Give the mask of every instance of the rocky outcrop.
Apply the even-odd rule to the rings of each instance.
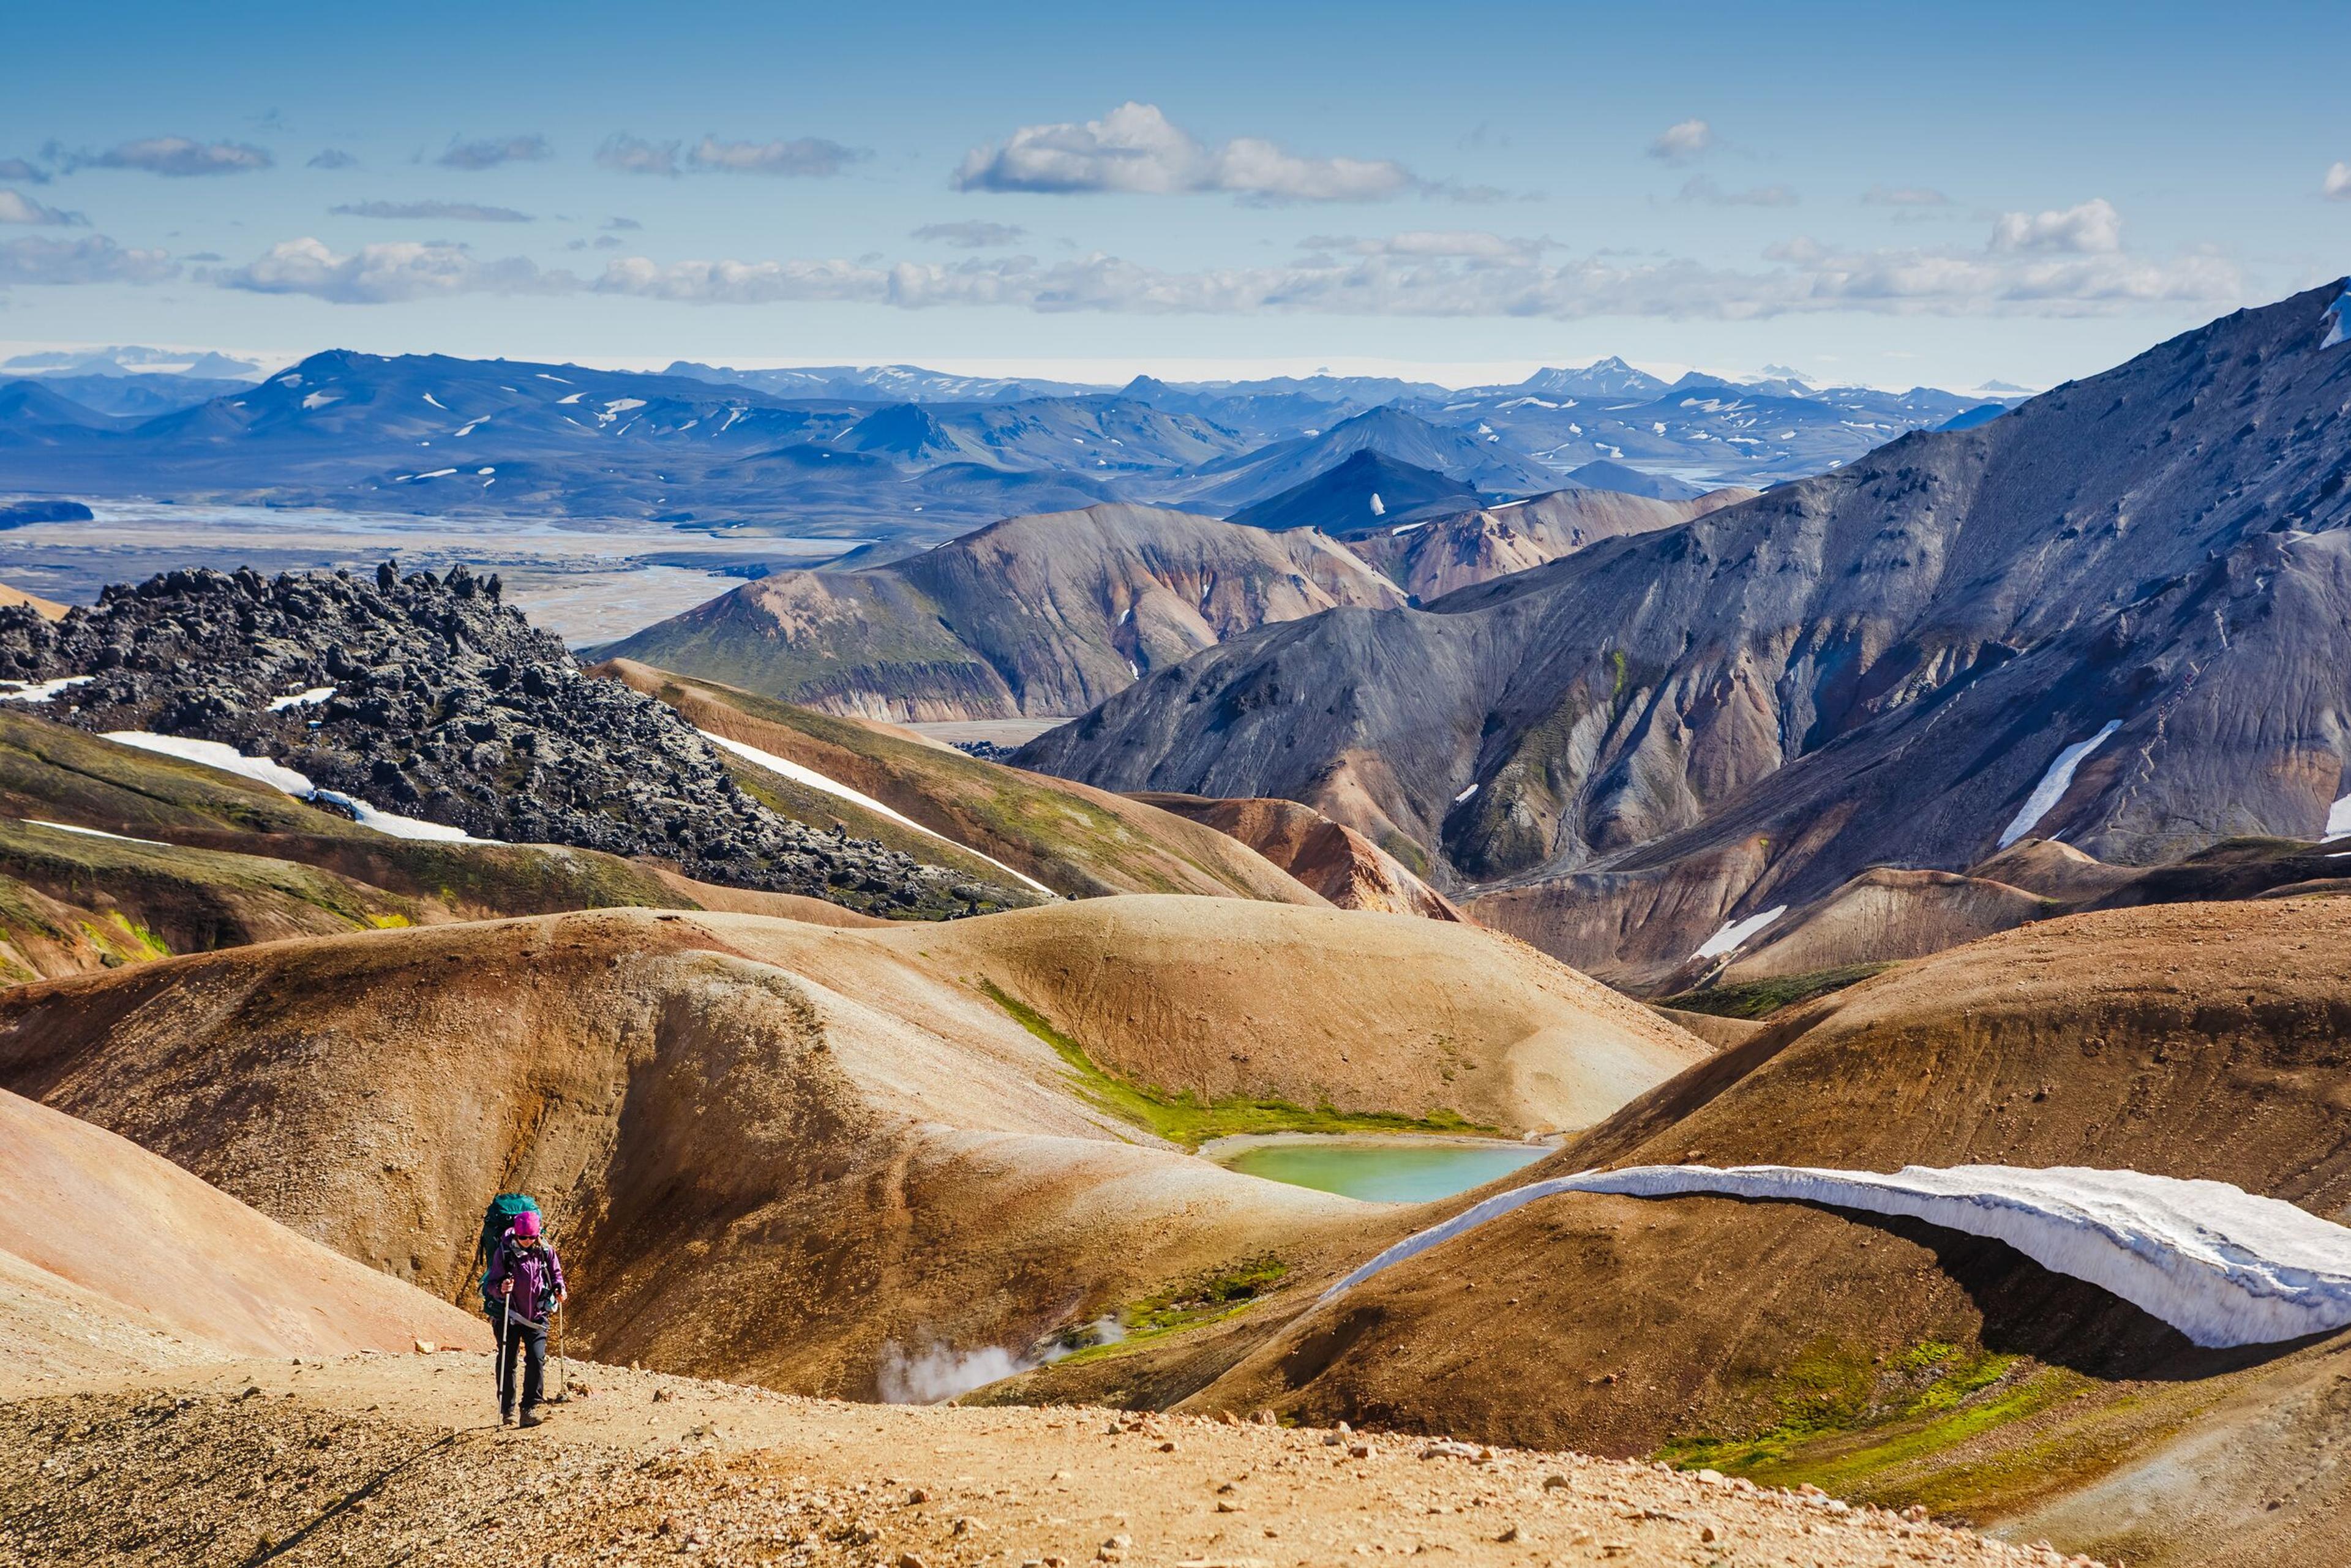
[[[1261,624],[1296,620],[1335,606],[1399,606],[1404,595],[1343,548],[1311,529],[1276,534],[1179,511],[1136,506],[1099,506],[1078,511],[1009,518],[912,558],[864,570],[776,573],[599,651],[849,716],[917,721],[1081,713],[1152,672]]]
[[[710,743],[667,708],[620,684],[584,676],[559,641],[499,601],[499,582],[454,568],[445,580],[422,571],[402,578],[388,562],[369,581],[343,573],[295,576],[182,570],[104,592],[99,604],[52,624],[28,607],[0,608],[0,677],[27,681],[84,676],[40,710],[89,732],[138,730],[221,742],[300,771],[322,789],[486,839],[565,845],[660,859],[709,882],[819,896],[876,913],[939,915],[1031,902],[1029,895],[956,877],[878,844],[820,833],[768,810],[740,789]]]

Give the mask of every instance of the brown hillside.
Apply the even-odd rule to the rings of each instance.
[[[1539,1203],[1394,1269],[1284,1332],[1198,1397],[1203,1405],[1250,1405],[1639,1454],[1664,1447],[1771,1479],[1813,1479],[1852,1494],[2056,1531],[2061,1544],[2139,1563],[2331,1561],[2345,1552],[2351,1481],[2309,1471],[2305,1451],[2351,1436],[2335,1385],[2351,1334],[2308,1345],[2210,1353],[2099,1291],[2044,1272],[2003,1247],[1908,1224],[1783,1205],[1566,1197]],[[2351,1205],[2351,1009],[2342,977],[2351,954],[2351,904],[2304,899],[2106,913],[2043,922],[1915,963],[1829,997],[1642,1098],[1525,1176],[1622,1164],[1783,1162],[1890,1170],[1907,1163],[2086,1164],[2228,1181],[2337,1218]]]
[[[1322,902],[1321,894],[1244,844],[1209,827],[1127,797],[977,758],[891,727],[837,717],[730,687],[615,658],[594,670],[665,701],[699,727],[813,769],[958,842],[995,858],[1068,896],[1091,897],[1123,893],[1182,893],[1309,904]]]
[[[1338,906],[1460,922],[1468,918],[1451,903],[1364,835],[1299,802],[1274,799],[1221,800],[1190,795],[1145,792],[1133,797],[1143,803],[1208,825],[1257,851]]]
[[[487,1350],[491,1337],[482,1321],[362,1266],[261,1216],[177,1166],[103,1129],[5,1092],[0,1093],[0,1393],[15,1394],[62,1377],[248,1356],[313,1356],[368,1349],[409,1352],[417,1339]]]

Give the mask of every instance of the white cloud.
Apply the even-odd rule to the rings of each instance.
[[[1027,230],[1019,226],[973,220],[925,225],[912,230],[909,236],[916,240],[944,244],[965,249],[994,248],[1016,244],[1027,236]]]
[[[626,133],[614,133],[601,145],[595,156],[597,163],[620,172],[672,177],[686,172],[752,173],[783,177],[826,177],[840,174],[849,164],[870,157],[869,152],[819,137],[764,141],[723,141],[708,134],[689,149],[678,141],[652,141]]]
[[[14,284],[78,284],[117,282],[142,283],[159,281],[177,275],[180,269],[162,249],[124,250],[105,235],[89,235],[72,241],[32,235],[0,244],[0,286]]]
[[[562,292],[578,286],[578,280],[566,272],[545,272],[526,257],[478,260],[466,246],[444,243],[394,242],[365,245],[350,255],[339,255],[315,237],[280,243],[255,262],[220,277],[221,286],[258,293],[308,296],[338,303],[383,303],[479,292],[522,293]]]
[[[860,257],[654,261],[641,256],[615,256],[591,279],[516,257],[489,261],[451,243],[374,245],[340,256],[313,238],[290,242],[216,281],[228,287],[361,304],[475,292],[557,293],[579,290],[694,304],[860,303],[905,308],[992,306],[1053,313],[1583,319],[1605,316],[1735,320],[1820,312],[1958,316],[2086,316],[2168,305],[2225,306],[2244,297],[2238,268],[2221,257],[2190,251],[2166,257],[2019,247],[1839,249],[1802,237],[1771,247],[1764,267],[1739,269],[1623,254],[1569,255],[1558,242],[1468,230],[1410,230],[1381,236],[1315,235],[1293,260],[1270,265],[1170,272],[1102,253],[1046,263],[1025,254],[935,263]]]
[[[2121,218],[2117,210],[2104,199],[2094,199],[2071,208],[2032,214],[2014,212],[2002,214],[1996,222],[1991,243],[1992,250],[2007,252],[2051,252],[2089,255],[2112,255],[2121,251]]]
[[[331,148],[323,150],[309,159],[306,166],[310,168],[331,171],[356,166],[358,160],[354,155],[343,150]]]
[[[428,200],[404,203],[376,201],[336,205],[329,209],[329,214],[383,219],[518,223],[534,221],[531,215],[512,208],[467,203]]]
[[[1927,187],[1890,187],[1874,183],[1860,198],[1861,204],[1875,206],[1907,207],[1938,207],[1950,205],[1950,198],[1939,190]]]
[[[1777,183],[1738,191],[1726,191],[1708,175],[1698,173],[1687,182],[1677,195],[1677,201],[1719,206],[1745,205],[1765,207],[1784,207],[1798,204],[1799,197],[1787,185]]]
[[[136,170],[171,177],[189,177],[255,172],[273,167],[274,160],[266,150],[245,143],[225,141],[204,144],[185,137],[165,136],[128,141],[99,152],[69,152],[52,142],[44,155],[68,172],[87,168]]]
[[[621,172],[674,177],[678,174],[679,141],[652,142],[627,133],[616,132],[607,138],[594,155],[597,164]]]
[[[1406,231],[1385,236],[1370,238],[1344,235],[1314,235],[1300,241],[1301,250],[1336,252],[1363,256],[1411,257],[1440,257],[1517,261],[1530,260],[1553,246],[1551,241],[1509,238],[1483,231]]]
[[[1262,203],[1375,201],[1429,187],[1394,161],[1303,157],[1262,139],[1238,138],[1213,150],[1174,123],[1155,105],[1129,101],[1095,121],[1024,126],[1001,141],[970,151],[953,181],[958,190],[1059,193],[1109,192],[1155,194],[1216,192]]]
[[[0,180],[38,184],[49,183],[52,177],[47,171],[24,159],[12,157],[0,160]]]
[[[2153,303],[2220,304],[2241,298],[2241,281],[2231,264],[2201,255],[2154,261],[2119,256],[2073,257],[1895,250],[1843,253],[1802,239],[1773,249],[1774,269],[1736,272],[1687,262],[1601,257],[1545,261],[1546,243],[1431,233],[1375,239],[1330,239],[1292,265],[1167,273],[1103,254],[1049,265],[1026,257],[940,265],[833,260],[653,262],[639,257],[613,261],[593,286],[600,291],[706,305],[846,300],[914,308],[973,305],[1005,306],[1048,313],[1251,314],[1581,319],[1603,315],[1733,320],[1833,310],[1887,314],[2071,316],[2106,313]]]
[[[2323,182],[2323,193],[2325,197],[2335,200],[2351,200],[2351,163],[2338,161],[2330,167]]]
[[[88,220],[80,214],[49,207],[12,189],[0,187],[0,224],[85,226]]]
[[[1687,162],[1702,155],[1715,145],[1716,139],[1708,120],[1693,118],[1670,126],[1653,140],[1648,149],[1648,155],[1671,162]]]
[[[822,138],[801,138],[764,142],[724,141],[707,135],[688,154],[687,166],[695,171],[759,174],[791,177],[826,177],[839,174],[850,163],[862,160],[870,154]]]
[[[434,161],[441,166],[471,171],[487,169],[512,162],[535,162],[551,159],[554,152],[543,135],[532,134],[499,139],[488,139],[465,141],[453,139],[449,147]]]

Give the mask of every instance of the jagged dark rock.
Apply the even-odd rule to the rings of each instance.
[[[277,576],[187,569],[104,590],[99,603],[50,623],[27,607],[0,609],[0,679],[90,678],[44,705],[47,715],[91,732],[132,729],[224,742],[300,770],[319,786],[391,810],[506,841],[559,844],[664,860],[705,881],[819,896],[872,913],[943,916],[1033,902],[1026,894],[976,883],[870,841],[851,840],[783,818],[743,790],[708,740],[668,707],[616,682],[586,676],[559,641],[501,602],[501,583],[465,569],[402,575],[388,561],[367,581],[345,572]],[[320,702],[273,711],[272,699],[330,685],[335,695]]]

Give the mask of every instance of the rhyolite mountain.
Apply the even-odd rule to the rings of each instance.
[[[1663,500],[1602,488],[1563,489],[1520,501],[1426,517],[1420,521],[1348,533],[1343,540],[1356,555],[1380,568],[1416,600],[1430,601],[1460,589],[1531,569],[1609,538],[1667,528],[1702,514],[1751,498],[1757,492],[1733,486],[1686,500]]]
[[[742,788],[714,745],[669,707],[619,683],[586,677],[559,641],[501,601],[498,580],[467,571],[397,573],[387,562],[370,581],[346,573],[263,576],[251,571],[181,570],[105,591],[99,604],[50,622],[30,606],[0,607],[0,678],[29,682],[83,677],[31,711],[94,734],[136,730],[225,744],[248,756],[268,757],[350,800],[501,841],[572,846],[659,860],[711,883],[819,896],[875,914],[935,916],[1034,903],[1029,893],[971,882],[877,843],[820,831],[778,814]]]
[[[719,681],[837,714],[911,721],[1081,713],[1139,677],[1243,631],[1339,606],[1401,605],[1403,593],[1347,550],[1311,528],[1273,533],[1183,512],[1132,506],[1097,506],[1074,512],[1010,518],[912,557],[862,570],[777,572],[600,650],[593,656],[623,658]]]
[[[1451,892],[1477,894],[1471,912],[1582,966],[1622,974],[1678,962],[1723,922],[1823,894],[1871,863],[1960,870],[2026,828],[2114,862],[2150,863],[2236,834],[2321,835],[2345,787],[2351,739],[2351,345],[2335,341],[2341,282],[2213,322],[1969,431],[1910,434],[1840,469],[1665,530],[1616,538],[1412,610],[1343,610],[1239,636],[1148,678],[1020,751],[1019,763],[1111,788],[1299,799],[1358,829]]]

